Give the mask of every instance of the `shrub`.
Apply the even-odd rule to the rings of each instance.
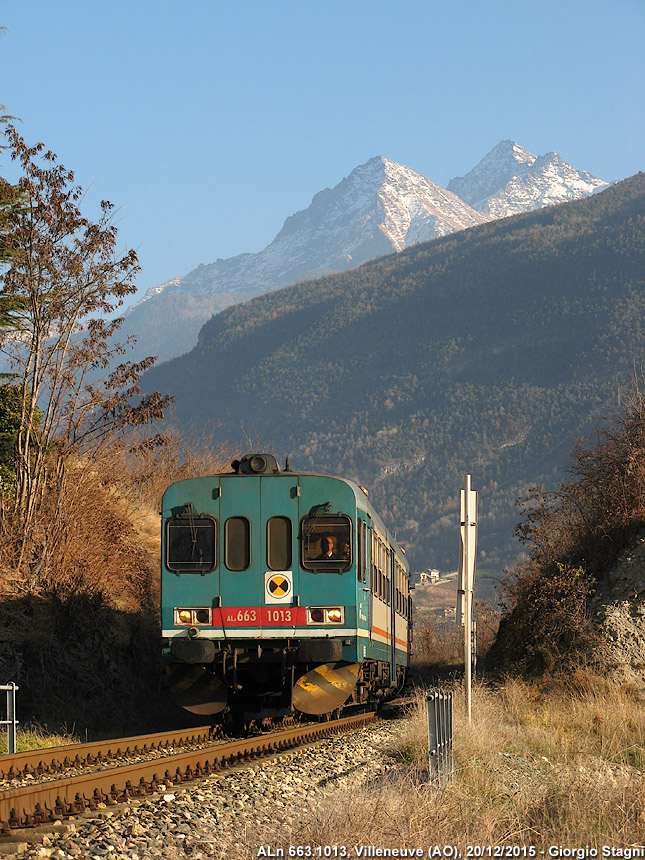
[[[514,666],[526,671],[546,671],[598,656],[599,638],[589,616],[588,602],[596,581],[601,581],[622,549],[633,539],[645,522],[645,396],[636,383],[627,404],[611,424],[598,430],[595,447],[586,448],[580,441],[573,451],[572,479],[561,484],[555,492],[549,493],[538,487],[533,489],[525,501],[525,520],[516,528],[516,535],[531,548],[528,560],[520,564],[506,581],[504,595],[505,608],[498,637],[491,655],[493,665]]]

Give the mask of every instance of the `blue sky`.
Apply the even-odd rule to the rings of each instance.
[[[554,149],[575,166],[612,182],[644,169],[645,2],[638,0],[543,0],[539,3],[505,0],[398,0],[269,0],[183,0],[113,0],[98,5],[84,0],[22,0],[3,4],[0,24],[9,29],[0,40],[0,102],[22,121],[18,126],[29,143],[42,139],[88,190],[89,208],[105,197],[118,206],[121,244],[137,249],[142,267],[137,283],[141,291],[205,262],[263,248],[275,236],[287,216],[308,206],[316,191],[335,185],[357,165],[380,154],[416,169],[442,185],[469,170],[499,141],[510,137],[537,155]],[[0,158],[0,170],[10,176],[6,156]]]

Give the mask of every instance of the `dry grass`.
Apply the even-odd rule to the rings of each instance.
[[[423,847],[456,844],[466,857],[466,845],[536,846],[538,854],[553,845],[598,847],[604,845],[629,846],[645,844],[645,787],[642,768],[645,764],[645,713],[630,691],[592,676],[581,675],[547,688],[510,679],[494,690],[477,684],[473,692],[472,724],[466,721],[462,689],[455,689],[455,775],[452,783],[440,789],[427,781],[427,738],[425,700],[421,694],[397,737],[395,752],[400,766],[387,777],[341,790],[318,792],[292,825],[277,826],[273,832],[248,833],[238,847],[226,846],[230,857],[256,857],[259,843],[286,848],[290,845],[345,845],[354,857],[353,845],[371,845],[381,848]]]
[[[78,737],[68,733],[62,734],[53,734],[38,726],[23,730],[18,729],[16,733],[16,752],[19,753],[33,750],[72,744],[80,742]],[[7,732],[0,732],[0,755],[7,751]]]

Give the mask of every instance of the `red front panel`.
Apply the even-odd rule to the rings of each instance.
[[[289,606],[285,607],[277,605],[275,606],[249,607],[225,607],[213,609],[213,627],[234,628],[255,627],[284,627],[305,626],[307,622],[306,606]]]

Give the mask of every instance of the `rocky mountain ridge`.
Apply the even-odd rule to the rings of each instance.
[[[554,151],[538,157],[511,140],[503,140],[486,155],[483,160],[465,176],[452,179],[446,187],[490,220],[582,198],[606,187],[607,183],[585,171],[579,171],[566,162]]]
[[[281,286],[352,268],[367,260],[403,249],[417,243],[485,222],[487,218],[473,210],[455,195],[416,171],[378,155],[357,167],[332,189],[324,189],[315,195],[309,207],[288,217],[279,233],[267,247],[258,253],[248,253],[200,265],[185,276],[171,279],[164,284],[150,289],[139,304],[164,293],[262,293]]]
[[[149,289],[145,296],[126,312],[123,333],[137,336],[136,358],[153,353],[165,361],[194,347],[201,324],[226,306],[287,285],[354,268],[364,262],[510,214],[586,196],[606,183],[565,163],[555,152],[538,158],[512,141],[502,141],[465,177],[451,180],[447,190],[411,168],[378,156],[359,166],[333,188],[317,192],[309,207],[288,217],[274,240],[259,253],[247,253],[201,265],[186,274]]]

